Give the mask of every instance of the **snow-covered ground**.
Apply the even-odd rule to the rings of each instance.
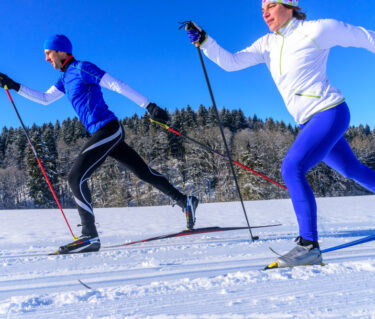
[[[251,243],[248,230],[198,235],[169,239],[115,249],[104,249],[98,253],[57,256],[45,255],[72,239],[58,210],[26,210],[0,211],[0,318],[65,318],[205,318],[209,319],[224,318],[375,318],[375,241],[325,254],[324,259],[326,266],[314,266],[262,271],[263,267],[274,260],[276,256],[267,248],[271,247],[280,252],[285,252],[294,246],[293,240],[297,235],[296,221],[289,200],[245,202],[251,225],[262,225],[272,223],[283,223],[278,227],[254,230],[254,234],[259,236],[261,240]],[[140,207],[131,208],[97,209],[96,214],[103,247],[184,229],[185,224],[184,217],[176,207]],[[375,196],[318,199],[320,240],[322,249],[375,233]],[[221,226],[246,226],[241,206],[238,202],[228,203],[203,204],[199,206],[196,227]],[[73,210],[65,210],[75,233],[79,234],[77,213]],[[80,280],[93,289],[85,288]]]

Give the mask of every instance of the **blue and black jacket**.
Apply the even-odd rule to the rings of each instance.
[[[67,62],[61,70],[63,73],[59,80],[56,82],[55,87],[66,95],[72,104],[78,116],[90,134],[92,134],[111,121],[117,118],[108,108],[104,100],[100,85],[99,84],[105,72],[92,63],[83,61],[78,61],[73,58]]]

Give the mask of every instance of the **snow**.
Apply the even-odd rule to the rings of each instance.
[[[60,245],[70,241],[71,237],[59,210],[0,210],[0,318],[12,319],[17,318],[87,318],[168,318],[194,319],[249,318],[375,318],[375,241],[324,254],[325,266],[313,266],[263,271],[264,266],[274,261],[276,257],[268,248],[284,253],[294,246],[293,240],[297,235],[296,220],[289,200],[247,201],[245,205],[251,225],[260,225],[283,223],[280,227],[254,229],[253,234],[261,237],[259,241],[251,242],[248,230],[244,230],[205,234],[168,239],[118,248],[103,249],[98,253],[55,256],[47,256]],[[184,217],[177,207],[158,207],[116,208],[96,209],[96,215],[103,247],[182,230],[185,225]],[[375,196],[357,197],[325,198],[318,199],[320,242],[323,249],[375,233],[374,217]],[[223,226],[247,226],[240,203],[224,203],[202,204],[198,207],[196,227]],[[79,236],[78,217],[76,210],[64,210],[74,232]],[[91,288],[85,288],[79,280]]]

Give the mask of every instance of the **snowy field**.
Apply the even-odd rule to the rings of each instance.
[[[250,223],[256,225],[283,223],[278,227],[254,230],[254,234],[260,237],[259,241],[251,243],[248,230],[198,235],[163,240],[115,249],[104,249],[97,253],[56,256],[45,255],[72,239],[58,210],[26,210],[0,211],[0,318],[74,319],[79,318],[178,318],[188,319],[255,318],[375,318],[375,241],[324,254],[325,266],[313,266],[263,271],[263,267],[275,260],[276,256],[270,251],[269,246],[282,254],[294,246],[293,240],[297,235],[296,221],[289,200],[246,202]],[[103,247],[184,229],[185,221],[178,208],[164,207],[96,209],[96,214]],[[321,248],[325,248],[375,233],[375,196],[318,199]],[[221,226],[246,226],[240,203],[201,204],[198,209],[196,227]],[[73,210],[65,210],[75,233],[79,234],[77,213]],[[85,288],[78,280],[92,288]]]

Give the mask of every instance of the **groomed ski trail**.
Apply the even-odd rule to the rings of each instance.
[[[54,211],[17,211],[17,219],[13,220],[14,212],[0,212],[0,223],[9,223],[0,240],[0,318],[43,318],[116,318],[206,318],[210,319],[229,318],[373,318],[375,307],[373,300],[375,296],[375,243],[371,242],[324,254],[325,266],[298,267],[291,269],[262,270],[265,265],[277,258],[267,249],[270,245],[280,252],[288,251],[294,244],[296,226],[287,201],[270,201],[246,202],[257,224],[269,222],[270,212],[277,212],[277,219],[271,219],[272,223],[281,222],[283,226],[256,231],[261,240],[251,243],[246,230],[174,238],[95,253],[53,256],[20,256],[26,252],[34,253],[42,249],[47,250],[66,239],[66,234],[58,235],[59,231],[52,227]],[[148,236],[180,229],[183,219],[171,209],[163,207],[150,208],[110,209],[97,210],[97,219],[101,222],[102,242],[114,244],[126,238],[133,240]],[[375,206],[375,197],[362,198],[319,199],[318,204],[330,212],[322,215],[323,222],[319,224],[322,248],[340,244],[371,234],[373,230],[370,226],[373,217],[367,206]],[[234,225],[242,215],[235,215],[238,202],[201,205],[200,225],[225,224]],[[357,211],[355,215],[342,215],[342,210],[349,206],[351,202]],[[15,236],[14,232],[21,226],[27,229],[25,236]],[[44,237],[54,238],[53,242],[43,245]],[[83,287],[78,280],[90,286],[92,290]],[[38,228],[33,222],[34,217],[39,220]],[[127,219],[131,225],[124,227]],[[156,210],[158,217],[152,220]],[[75,218],[73,210],[70,218]]]

